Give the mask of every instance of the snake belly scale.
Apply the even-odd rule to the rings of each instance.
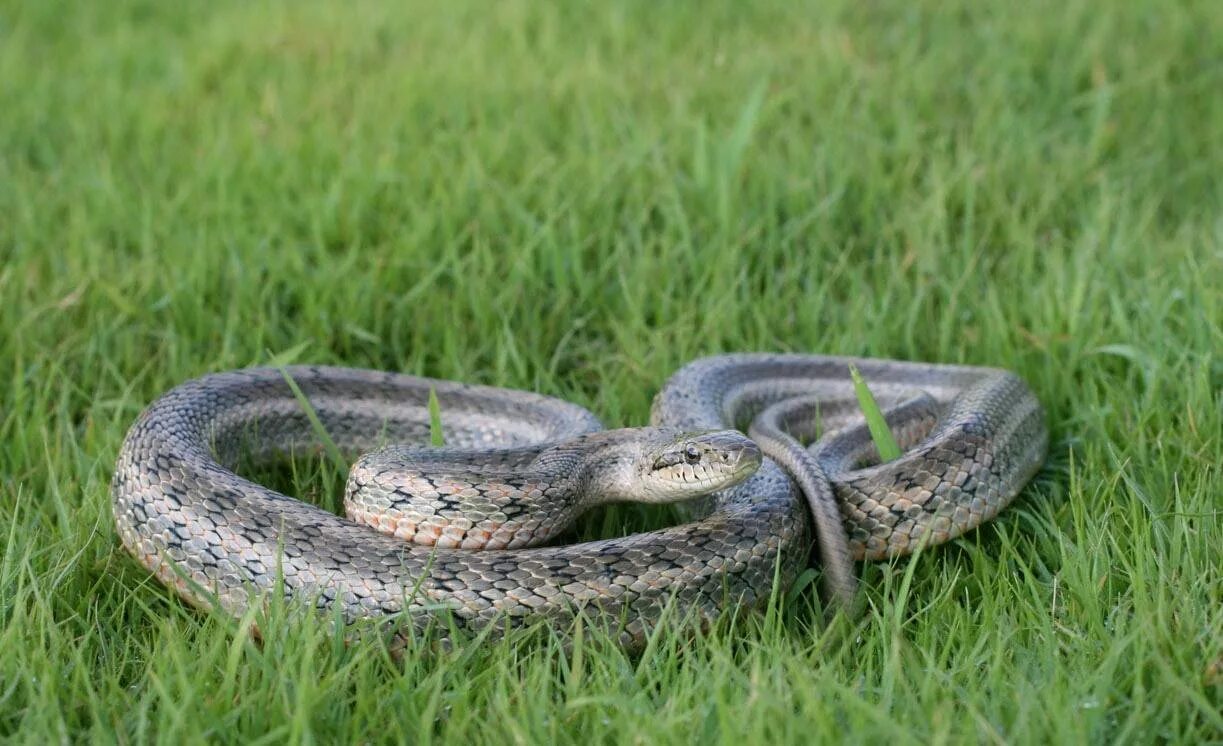
[[[119,454],[111,489],[119,537],[130,553],[187,601],[238,616],[269,591],[342,613],[346,620],[393,617],[404,628],[425,626],[443,608],[459,626],[474,629],[546,619],[561,627],[580,609],[595,609],[620,620],[623,644],[637,646],[672,602],[708,621],[738,609],[756,607],[808,564],[812,542],[810,508],[832,594],[844,597],[853,591],[853,560],[884,558],[953,538],[991,518],[1010,502],[1043,462],[1047,441],[1043,411],[1025,383],[998,369],[819,356],[748,353],[701,358],[678,371],[655,397],[651,428],[604,431],[596,416],[572,403],[532,393],[356,369],[302,366],[214,373],[178,386],[150,405],[132,427]],[[351,521],[253,482],[235,472],[238,462],[260,465],[322,446],[285,376],[292,377],[341,451],[357,457],[345,495]],[[555,535],[589,504],[624,499],[679,501],[690,522],[650,532],[561,546],[533,546]],[[883,404],[907,451],[896,461],[874,466],[866,426],[843,405],[853,394],[847,370],[855,363]],[[417,448],[429,440],[428,394],[433,388],[442,406],[447,443],[443,450]],[[824,434],[809,448],[797,441],[822,429]]]

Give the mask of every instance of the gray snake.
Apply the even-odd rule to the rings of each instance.
[[[679,370],[656,395],[650,428],[605,431],[592,413],[568,402],[532,393],[366,370],[326,367],[262,368],[211,374],[178,386],[150,405],[129,430],[118,458],[111,489],[118,533],[126,549],[185,600],[238,616],[269,591],[357,620],[393,620],[401,640],[448,609],[454,624],[472,630],[544,620],[560,628],[579,610],[597,610],[618,621],[623,644],[638,645],[672,602],[708,622],[734,610],[756,607],[807,565],[812,550],[811,511],[830,591],[844,601],[854,592],[853,560],[885,558],[955,537],[993,517],[1009,503],[1042,464],[1048,440],[1042,408],[1023,381],[1007,371],[986,368],[802,355],[736,354],[698,359]],[[285,377],[293,379],[334,442],[356,461],[345,493],[351,521],[238,476],[238,464],[262,464],[322,448],[312,422]],[[561,546],[531,546],[562,531],[590,503],[634,499],[678,501],[691,522],[654,531]],[[848,363],[860,368],[906,449],[901,458],[879,466],[861,418],[853,413]],[[447,444],[432,451],[403,444],[429,442],[428,392],[433,388],[440,402]]]

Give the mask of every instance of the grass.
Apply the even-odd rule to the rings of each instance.
[[[440,405],[437,398],[436,391],[433,387],[430,387],[428,401],[430,445],[434,447],[440,447],[445,445],[444,434],[442,427]]]
[[[0,568],[0,739],[20,741],[575,742],[1211,742],[1223,742],[1223,398],[1223,182],[1222,11],[1212,2],[830,3],[419,4],[31,2],[0,3]],[[642,656],[625,656],[591,633],[569,652],[545,635],[390,660],[378,645],[344,646],[334,625],[271,609],[260,647],[236,624],[183,606],[118,549],[107,486],[124,432],[145,405],[170,386],[206,371],[299,361],[365,366],[536,390],[586,404],[610,425],[644,423],[651,397],[671,372],[696,355],[737,350],[815,351],[1003,366],[1023,374],[1047,407],[1053,440],[1047,466],[1011,509],[980,532],[910,560],[863,569],[869,608],[860,622],[823,625],[811,588],[778,601],[767,613],[694,639],[660,635]],[[661,526],[668,512],[627,507],[591,517],[587,535]],[[312,461],[285,478],[297,492],[334,508],[338,480]]]
[[[881,462],[886,462],[899,458],[902,452],[868,385],[855,365],[850,364],[849,369],[856,396]]]

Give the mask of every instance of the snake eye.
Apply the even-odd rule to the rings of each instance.
[[[690,463],[696,463],[700,461],[701,457],[701,451],[694,445],[690,444],[685,447],[684,452],[685,459]]]

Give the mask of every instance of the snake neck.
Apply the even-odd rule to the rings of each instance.
[[[672,428],[651,427],[601,431],[530,449],[472,451],[389,446],[357,459],[350,473],[345,500],[348,517],[417,543],[467,548],[506,548],[538,544],[568,529],[582,512],[596,505],[627,501],[659,503],[696,498],[737,483],[760,466],[760,450],[740,433],[729,431],[689,433]]]
[[[345,493],[345,506],[348,517],[410,542],[430,546],[471,549],[505,549],[542,544],[569,529],[580,514],[594,505],[623,499],[630,488],[634,459],[640,447],[629,434],[618,431],[602,431],[567,440],[528,448],[479,450],[435,449],[398,445],[387,446],[362,456],[352,465]]]
[[[566,503],[582,508],[617,502],[642,500],[639,463],[644,455],[642,429],[620,429],[592,433],[542,449],[532,466],[532,471],[547,479],[553,485],[557,496],[564,494]]]

